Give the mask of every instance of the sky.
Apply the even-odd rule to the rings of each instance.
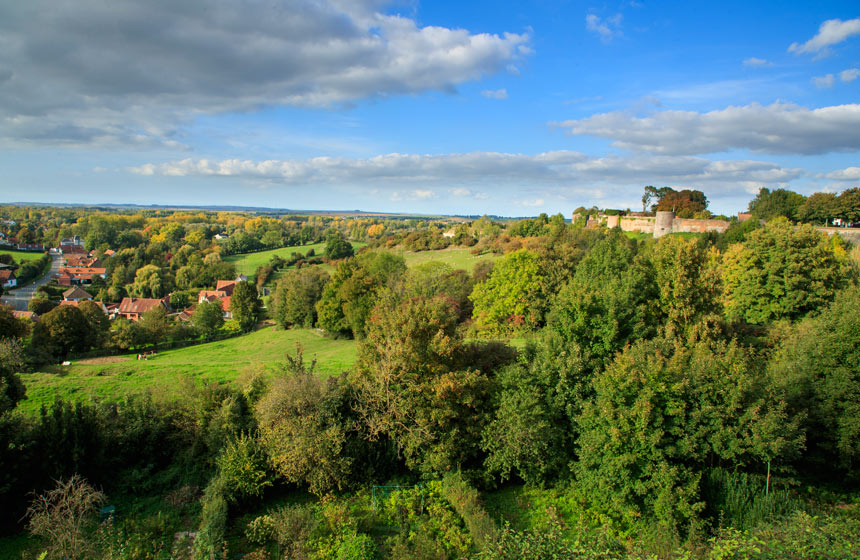
[[[856,1],[828,2],[608,2],[522,1],[241,0],[31,0],[0,3],[0,202],[266,206],[276,208],[518,216],[562,213],[568,217],[578,206],[640,210],[644,185],[702,189],[716,214],[743,212],[760,187],[837,192],[860,184],[860,6]]]

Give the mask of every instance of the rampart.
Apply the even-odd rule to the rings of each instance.
[[[624,231],[646,233],[659,237],[672,233],[703,233],[712,231],[723,232],[728,228],[730,222],[722,220],[702,219],[687,219],[677,218],[673,212],[662,212],[656,212],[656,216],[627,216],[609,215],[585,216],[586,222],[586,227],[597,227],[604,226],[608,228],[620,227]],[[581,217],[577,214],[573,215],[574,222]]]

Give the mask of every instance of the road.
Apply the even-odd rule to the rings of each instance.
[[[52,261],[51,268],[48,274],[41,277],[33,283],[27,286],[20,288],[11,290],[2,296],[2,303],[8,305],[18,311],[27,311],[27,307],[29,302],[33,297],[38,287],[47,284],[51,279],[54,274],[58,273],[62,260],[61,254],[51,253]]]

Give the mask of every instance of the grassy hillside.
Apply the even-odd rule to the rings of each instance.
[[[455,269],[463,269],[471,273],[478,262],[485,261],[494,261],[502,256],[494,253],[487,253],[479,255],[475,255],[471,254],[471,248],[455,247],[433,251],[411,252],[407,251],[402,253],[408,267],[411,267],[428,262],[435,261],[443,262],[448,264]]]
[[[326,375],[338,374],[351,368],[356,358],[356,342],[351,340],[335,340],[324,337],[316,331],[301,329],[282,330],[274,327],[268,327],[244,336],[180,349],[165,351],[146,361],[138,361],[134,355],[99,358],[74,363],[70,366],[56,366],[47,371],[21,375],[27,387],[27,399],[19,403],[19,409],[26,414],[36,413],[43,404],[50,404],[57,396],[74,400],[117,398],[127,395],[153,391],[169,397],[178,396],[187,380],[232,381],[244,371],[258,366],[283,361],[286,352],[295,353],[296,343],[303,344],[305,360],[317,359],[317,372]]]
[[[325,243],[317,243],[303,246],[287,247],[254,253],[232,255],[224,258],[225,261],[234,263],[238,273],[249,276],[255,273],[256,269],[260,266],[269,262],[273,256],[278,255],[287,260],[293,252],[297,252],[305,254],[312,248],[317,256],[324,256]],[[366,242],[350,242],[356,250],[366,245]]]

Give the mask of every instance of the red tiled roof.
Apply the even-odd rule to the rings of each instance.
[[[201,290],[198,295],[198,303],[205,299],[209,301],[213,301],[227,296],[227,293],[221,290]]]
[[[233,291],[238,281],[232,280],[218,280],[216,284],[216,290],[225,292],[226,296],[232,296]]]
[[[10,280],[15,279],[14,271],[13,270],[5,269],[0,269],[0,281],[6,282]]]
[[[119,313],[124,314],[141,314],[151,310],[160,305],[165,305],[163,299],[145,298],[131,298],[125,297],[119,305]]]

